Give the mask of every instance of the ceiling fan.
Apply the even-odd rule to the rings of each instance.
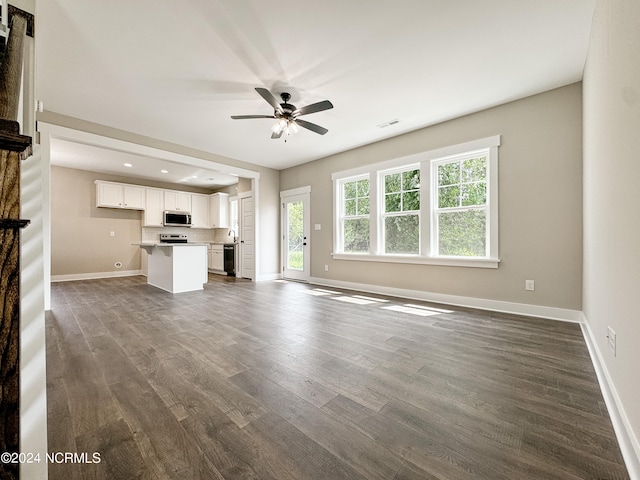
[[[288,93],[284,92],[279,95],[284,103],[278,103],[278,101],[266,88],[254,88],[274,109],[274,115],[249,115],[231,116],[232,119],[253,119],[262,118],[277,119],[276,123],[272,128],[272,133],[271,138],[276,139],[281,138],[282,134],[289,135],[296,132],[302,127],[321,135],[325,134],[329,131],[325,128],[307,121],[299,119],[300,116],[327,110],[333,108],[332,103],[327,100],[308,105],[304,107],[298,108],[288,102],[292,96]]]

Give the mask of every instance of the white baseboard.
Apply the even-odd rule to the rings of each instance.
[[[598,380],[616,435],[631,480],[640,480],[640,443],[634,433],[614,384],[610,376],[602,355],[586,317],[583,315],[581,325],[582,330]]]
[[[442,294],[374,285],[348,282],[313,277],[308,281],[313,284],[386,295],[463,307],[542,318],[578,323],[581,321],[581,311],[575,310],[494,300]]]
[[[83,280],[107,278],[120,277],[143,275],[142,270],[129,270],[125,271],[99,272],[76,274],[54,275],[51,276],[51,282],[59,282]]]

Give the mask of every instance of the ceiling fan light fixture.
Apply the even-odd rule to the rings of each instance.
[[[272,132],[276,134],[277,134],[283,131],[287,126],[287,122],[284,118],[280,118],[274,125],[272,128]]]
[[[295,121],[294,120],[290,120],[288,126],[289,132],[293,134],[297,133],[299,131],[299,127]]]

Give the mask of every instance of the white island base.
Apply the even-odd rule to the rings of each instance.
[[[151,285],[171,293],[180,293],[204,289],[203,285],[208,282],[207,257],[207,244],[193,243],[179,244],[155,243],[143,244],[139,246],[147,252],[147,283]]]

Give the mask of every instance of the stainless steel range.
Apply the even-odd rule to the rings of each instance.
[[[163,243],[177,243],[175,244],[184,243],[188,243],[188,239],[186,234],[160,234],[160,242]]]

